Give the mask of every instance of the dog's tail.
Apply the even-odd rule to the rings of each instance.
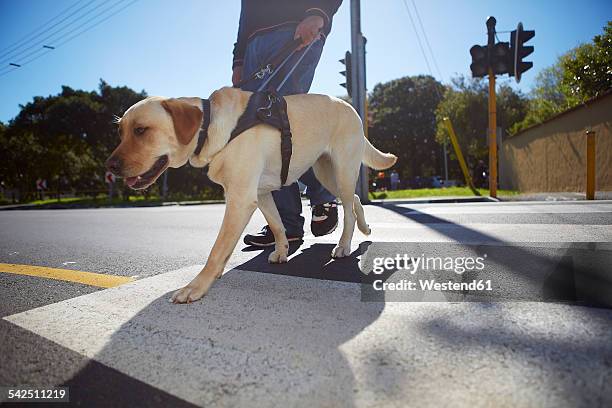
[[[395,164],[397,160],[397,156],[390,153],[383,153],[375,147],[366,139],[365,142],[366,143],[364,152],[362,162],[371,168],[377,170],[383,170],[387,169]]]

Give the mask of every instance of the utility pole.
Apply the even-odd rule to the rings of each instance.
[[[360,4],[360,0],[351,0],[350,4],[351,30],[351,64],[352,104],[360,116],[365,126],[366,123],[366,82],[365,59],[365,39],[361,32]],[[360,198],[362,203],[369,202],[369,194],[368,172],[367,168],[362,164],[360,168],[360,172],[358,182],[356,188],[356,192]]]
[[[493,49],[495,45],[495,33],[496,19],[492,16],[487,19],[486,23],[488,36],[488,41],[487,45],[489,64],[488,72],[489,82],[489,98],[488,102],[489,128],[489,188],[491,197],[497,198],[497,142],[496,131],[497,127],[496,118],[496,93],[495,89],[496,83],[496,78],[493,69]]]

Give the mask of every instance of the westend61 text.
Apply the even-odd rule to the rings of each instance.
[[[491,291],[492,289],[491,280],[473,280],[469,282],[452,282],[454,281],[439,282],[434,279],[423,280],[419,279],[417,282],[410,280],[403,279],[397,282],[384,282],[381,280],[375,280],[373,283],[373,288],[378,291],[414,291],[418,290],[429,291]]]

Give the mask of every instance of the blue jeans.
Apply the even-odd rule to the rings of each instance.
[[[295,27],[284,27],[271,32],[258,35],[249,41],[244,58],[243,75],[250,75],[262,65],[270,60],[287,42],[293,38]],[[294,183],[273,192],[273,197],[286,230],[287,235],[299,236],[303,235],[303,229],[304,219],[301,214],[302,206],[298,184]],[[323,47],[323,41],[318,41],[311,48],[307,54],[279,92],[282,95],[302,94],[308,92],[312,83],[316,67],[319,61]],[[334,196],[324,188],[316,178],[311,167],[299,180],[307,186],[306,194],[310,201],[311,205],[321,204],[335,200]],[[286,73],[294,64],[304,50],[300,50],[292,58],[274,78],[269,85],[275,87],[282,81]],[[261,79],[254,79],[243,85],[242,89],[248,91],[256,91],[267,76]]]

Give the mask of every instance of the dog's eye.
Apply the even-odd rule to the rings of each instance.
[[[147,128],[143,127],[138,127],[134,129],[134,133],[137,135],[141,135],[144,134]]]

